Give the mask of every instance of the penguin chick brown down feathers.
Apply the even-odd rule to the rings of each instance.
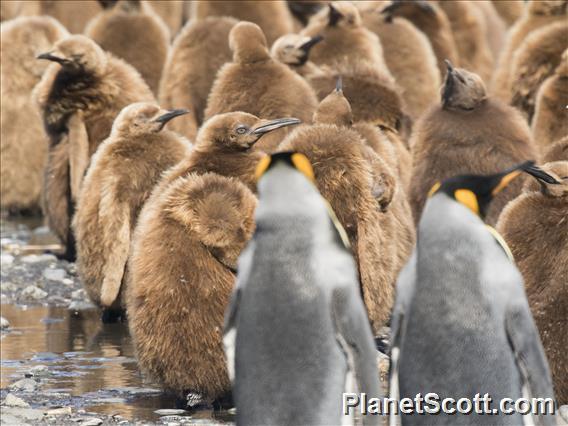
[[[309,84],[300,76],[283,64],[272,59],[269,54],[265,37],[260,28],[255,24],[248,22],[239,22],[230,32],[229,41],[233,56],[233,62],[224,65],[219,72],[211,90],[205,115],[206,119],[216,114],[234,111],[243,111],[267,119],[282,117],[295,117],[308,124],[317,106],[317,99]],[[287,129],[274,133],[263,139],[257,148],[268,151],[275,149],[287,132]]]
[[[287,152],[267,157],[259,166],[261,177],[258,184],[259,202],[255,216],[257,227],[253,237],[240,257],[237,281],[225,319],[224,340],[229,371],[234,377],[234,393],[238,424],[339,424],[343,418],[342,392],[351,392],[355,388],[371,397],[380,397],[374,341],[359,290],[357,268],[347,244],[343,229],[314,185],[314,175],[308,160],[302,154]],[[378,416],[363,419],[364,424],[378,424]]]
[[[413,156],[413,174],[409,196],[414,215],[414,220],[418,222],[428,191],[435,182],[461,173],[482,174],[494,173],[521,161],[537,158],[537,151],[533,144],[528,126],[517,110],[487,96],[483,83],[478,76],[463,69],[455,68],[448,62],[448,71],[442,91],[442,101],[440,106],[432,108],[420,118],[413,128],[413,134],[410,142]],[[522,180],[517,180],[496,197],[489,208],[487,218],[488,224],[495,224],[502,208],[521,191]]]
[[[138,70],[153,92],[157,94],[163,68],[168,54],[170,39],[170,32],[163,20],[155,13],[150,5],[144,1],[120,0],[111,8],[103,11],[88,24],[85,34],[94,40],[105,50],[124,60]]]
[[[44,170],[47,158],[48,140],[42,125],[42,119],[30,95],[33,87],[39,82],[49,63],[35,60],[36,55],[49,49],[54,43],[68,35],[64,27],[51,17],[21,17],[2,24],[1,31],[1,105],[0,114],[1,118],[0,157],[0,208],[15,211],[26,209],[37,209],[39,206]]]
[[[184,397],[190,391],[200,393],[207,400],[221,396],[230,390],[222,344],[223,317],[234,283],[238,256],[253,232],[256,200],[253,193],[237,180],[211,173],[200,175],[191,174],[178,179],[159,195],[159,199],[144,208],[135,233],[132,252],[128,265],[130,272],[126,300],[130,329],[134,342],[140,367],[151,379],[157,381],[165,389]]]
[[[48,67],[41,80],[35,88],[33,95],[43,115],[44,126],[50,139],[50,149],[43,193],[45,212],[50,227],[67,247],[67,257],[74,258],[73,238],[69,230],[75,200],[78,194],[80,184],[90,157],[96,150],[98,146],[110,133],[113,121],[123,107],[134,102],[154,100],[152,93],[140,75],[129,65],[105,52],[94,42],[85,36],[75,35],[64,39],[56,43],[51,51],[39,55],[38,59],[56,62]]]
[[[400,211],[393,199],[399,190],[393,170],[365,144],[360,135],[354,130],[333,124],[318,123],[310,126],[300,126],[287,137],[279,147],[280,151],[295,151],[304,154],[314,166],[316,185],[324,197],[329,201],[339,220],[346,230],[358,266],[361,283],[361,290],[373,331],[378,332],[388,318],[393,299],[393,285],[398,272],[406,260],[414,242],[413,228],[411,222],[408,227],[404,225],[404,213]],[[406,217],[409,222],[410,216],[407,210]]]
[[[543,156],[543,162],[564,161],[568,161],[568,136],[565,137],[557,141],[548,148],[545,152]]]
[[[461,176],[439,183],[433,187],[419,224],[416,249],[398,279],[396,300],[391,323],[392,336],[389,397],[399,399],[433,392],[441,398],[454,397],[474,398],[475,394],[488,394],[496,400],[526,398],[554,398],[548,364],[525,295],[522,276],[516,267],[505,243],[496,231],[486,226],[472,208],[475,203],[482,207],[489,201],[485,195],[497,193],[524,170],[534,174],[543,174],[528,162],[495,175],[485,176]],[[482,424],[521,425],[524,419],[518,412],[508,416],[503,413],[490,416],[471,412],[467,414],[405,415],[401,420],[404,425],[433,424],[449,425]],[[536,424],[555,425],[555,416],[550,412],[531,420]]]
[[[180,108],[189,109],[190,113],[185,119],[172,122],[171,128],[193,141],[199,128],[203,122],[208,96],[218,71],[225,63],[231,61],[232,55],[228,41],[228,37],[231,30],[238,21],[228,17],[209,17],[202,20],[193,20],[187,23],[175,39],[169,55],[165,65],[160,86],[160,106],[171,109]]]
[[[568,358],[566,354],[568,343],[568,289],[565,285],[568,281],[568,228],[566,224],[566,213],[568,209],[568,160],[544,164],[541,169],[547,174],[528,181],[522,194],[506,206],[499,220],[497,228],[509,245],[517,266],[523,275],[529,304],[536,322],[551,369],[558,406],[568,403]]]
[[[166,111],[151,103],[135,103],[125,108],[116,119],[110,137],[102,143],[93,157],[82,186],[73,223],[73,227],[77,242],[79,275],[90,297],[96,304],[107,308],[121,303],[117,299],[121,289],[133,230],[139,213],[150,192],[163,172],[190,155],[190,144],[178,135],[163,128],[168,121],[188,111],[184,110]]]

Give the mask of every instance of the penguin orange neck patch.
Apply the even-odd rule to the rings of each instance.
[[[456,200],[467,207],[471,210],[477,215],[481,214],[480,213],[480,209],[476,194],[472,191],[468,189],[458,189],[454,192],[454,196]]]

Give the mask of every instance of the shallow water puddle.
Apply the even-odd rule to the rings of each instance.
[[[11,332],[2,334],[1,347],[1,376],[0,387],[4,389],[17,380],[22,379],[34,366],[45,365],[50,373],[42,377],[34,400],[42,404],[71,406],[103,414],[116,414],[131,420],[159,421],[161,417],[153,412],[159,409],[174,408],[174,399],[161,393],[157,387],[145,382],[138,371],[133,348],[126,324],[101,324],[99,311],[93,310],[81,311],[77,313],[61,307],[24,307],[2,304],[2,315],[10,321]],[[216,422],[232,419],[226,412],[215,412],[203,410],[191,414],[192,419],[199,421],[210,419]]]

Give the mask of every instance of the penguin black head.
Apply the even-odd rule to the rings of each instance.
[[[168,110],[161,109],[158,105],[148,102],[140,102],[131,104],[124,108],[118,115],[113,124],[112,132],[123,135],[134,136],[160,132],[168,122],[174,118],[188,113],[189,111],[184,109]]]
[[[429,192],[430,197],[440,193],[443,193],[458,202],[464,205],[477,215],[484,219],[491,200],[512,181],[524,171],[525,172],[540,179],[550,180],[552,177],[543,172],[541,169],[535,166],[533,161],[527,161],[499,173],[488,175],[461,175],[447,179],[442,182],[436,183]]]
[[[288,126],[300,124],[300,120],[296,118],[282,118],[271,120],[265,120],[244,112],[230,112],[216,115],[205,122],[200,129],[196,139],[199,146],[213,147],[217,149],[232,151],[246,151],[252,148],[257,141],[264,135],[275,130]]]
[[[358,27],[362,25],[362,22],[360,14],[356,6],[351,1],[335,1],[328,4],[328,26],[333,27]]]
[[[72,35],[56,43],[51,51],[38,55],[37,59],[47,60],[59,63],[65,71],[74,72],[82,72],[96,74],[100,74],[104,72],[108,62],[107,57],[103,49],[91,39],[82,35]]]
[[[459,110],[473,110],[486,100],[487,96],[486,88],[482,79],[476,74],[460,68],[454,68],[450,61],[446,59],[447,72],[441,95],[443,107],[444,109]]]
[[[308,60],[310,50],[318,43],[323,40],[323,36],[308,37],[297,34],[287,34],[277,39],[273,44],[271,50],[272,57],[280,62],[292,67],[304,65]]]

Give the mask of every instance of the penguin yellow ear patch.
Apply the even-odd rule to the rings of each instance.
[[[430,197],[440,188],[441,184],[442,183],[438,182],[434,184],[428,193],[428,197]]]
[[[269,156],[264,156],[259,162],[256,168],[255,173],[255,179],[258,181],[262,176],[268,169],[271,163],[271,157]]]
[[[454,196],[456,200],[467,207],[471,210],[478,215],[480,214],[479,206],[478,202],[477,197],[473,191],[466,189],[459,189],[454,192]]]
[[[313,169],[310,162],[306,156],[299,153],[295,153],[291,155],[291,160],[295,168],[302,173],[312,181],[315,181],[315,177]]]

